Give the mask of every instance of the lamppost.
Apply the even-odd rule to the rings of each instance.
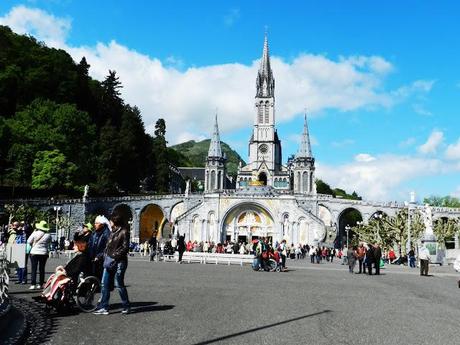
[[[58,227],[59,213],[59,212],[61,209],[61,207],[59,206],[55,206],[54,209],[55,212],[56,210],[56,223],[55,221],[56,227],[56,232],[57,240],[59,243],[60,239],[60,231]]]
[[[345,226],[346,236],[346,247],[348,250],[349,243],[348,245],[349,241],[349,231],[351,228],[348,224]]]
[[[377,213],[373,215],[375,216],[374,217],[377,221],[377,240],[379,243],[381,239],[380,236],[379,232],[380,230],[380,222],[383,217],[383,214],[381,213]]]
[[[408,252],[410,251],[412,246],[411,245],[411,205],[415,204],[415,192],[412,191],[410,194],[410,202],[405,202],[406,207],[407,205],[408,211],[408,222],[407,220],[408,228],[408,239],[407,243],[406,252]]]

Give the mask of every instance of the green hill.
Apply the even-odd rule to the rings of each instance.
[[[197,142],[193,140],[178,144],[170,147],[180,154],[177,161],[175,163],[181,166],[187,166],[204,167],[210,144],[210,139]],[[227,155],[227,168],[228,174],[233,176],[237,175],[238,164],[241,160],[243,165],[247,164],[242,159],[237,152],[232,149],[228,144],[221,142],[223,152]]]

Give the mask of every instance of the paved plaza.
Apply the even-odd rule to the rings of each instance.
[[[106,316],[78,313],[66,316],[49,316],[55,320],[47,340],[52,344],[272,344],[370,344],[459,344],[458,323],[460,316],[460,290],[457,286],[458,276],[451,267],[431,267],[432,277],[419,277],[417,269],[393,266],[384,269],[381,276],[350,275],[346,267],[337,263],[314,265],[305,260],[287,262],[291,270],[283,273],[253,272],[250,267],[193,264],[153,263],[142,257],[130,258],[126,280],[134,313],[122,316],[118,293],[113,293],[111,314]],[[29,300],[36,294],[14,284],[11,290],[14,297]],[[63,260],[50,258],[47,265],[48,271]]]

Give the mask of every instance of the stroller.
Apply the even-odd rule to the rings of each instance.
[[[44,303],[47,311],[53,308],[58,312],[62,312],[70,310],[76,305],[81,311],[88,313],[96,310],[98,301],[100,299],[101,287],[98,277],[90,276],[83,278],[81,274],[78,278],[79,282],[75,282],[65,274],[62,272],[58,272],[51,275],[44,287],[44,289],[40,296],[34,297],[34,299],[38,302]]]

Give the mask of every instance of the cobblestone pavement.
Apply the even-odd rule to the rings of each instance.
[[[341,344],[460,344],[457,325],[460,318],[460,290],[456,283],[460,276],[450,267],[431,267],[432,277],[419,277],[417,269],[393,266],[383,269],[381,276],[350,275],[346,267],[337,263],[313,265],[306,260],[288,261],[289,273],[253,272],[250,267],[149,262],[143,257],[130,258],[126,279],[129,294],[133,307],[133,314],[122,315],[118,292],[112,293],[110,315],[104,316],[80,313],[65,316],[53,315],[53,329],[47,341],[52,344],[267,344],[329,344],[337,342]],[[23,286],[12,285],[12,296],[30,301],[33,295]],[[47,264],[48,270],[62,262],[58,259],[50,259]]]

